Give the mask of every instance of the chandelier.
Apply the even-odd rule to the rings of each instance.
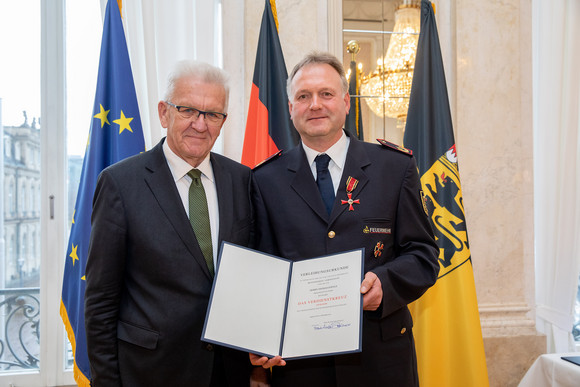
[[[376,116],[396,118],[400,122],[405,122],[408,108],[419,32],[420,28],[420,5],[414,1],[406,0],[396,8],[395,14],[395,23],[386,54],[383,58],[377,59],[377,69],[368,75],[362,77],[360,89],[362,95],[371,97],[364,99]]]

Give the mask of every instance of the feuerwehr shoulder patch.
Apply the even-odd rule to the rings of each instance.
[[[378,142],[385,147],[396,150],[411,156],[413,154],[412,150],[405,148],[393,143],[387,141],[383,139],[377,139]]]
[[[279,150],[279,151],[275,153],[267,158],[260,162],[251,169],[254,170],[255,170],[260,167],[277,158],[282,154],[283,150]]]

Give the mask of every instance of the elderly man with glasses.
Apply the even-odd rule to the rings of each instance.
[[[227,117],[228,92],[227,77],[222,70],[203,63],[186,61],[179,63],[169,78],[166,96],[158,105],[160,121],[168,135],[151,150],[120,162],[104,170],[100,175],[94,197],[91,240],[86,271],[85,315],[88,352],[91,365],[92,386],[248,386],[251,368],[247,354],[200,341],[212,284],[219,243],[223,241],[249,246],[253,221],[249,197],[250,169],[227,158],[210,152]]]

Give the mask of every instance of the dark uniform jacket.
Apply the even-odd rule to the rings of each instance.
[[[88,352],[91,366],[92,385],[108,387],[117,386],[209,386],[214,364],[220,364],[223,369],[219,375],[227,379],[229,386],[248,386],[250,365],[248,354],[204,343],[200,340],[213,279],[210,274],[181,200],[162,149],[163,140],[150,151],[122,161],[104,170],[100,175],[94,196],[91,239],[86,274],[85,316]],[[249,197],[250,169],[217,154],[211,154],[219,207],[219,241],[228,241],[245,246],[250,242],[252,223],[251,205]]]
[[[378,311],[364,311],[362,353],[288,361],[286,366],[273,368],[273,386],[417,386],[416,358],[412,333],[412,320],[407,305],[422,295],[436,280],[439,271],[438,250],[422,201],[420,183],[415,159],[408,153],[382,145],[365,143],[351,137],[343,173],[330,217],[328,216],[302,146],[297,147],[265,163],[254,170],[252,182],[252,198],[256,212],[257,248],[262,251],[293,260],[316,257],[363,247],[365,271],[373,271],[381,281],[383,293],[382,303]],[[348,202],[347,184],[350,176],[350,184],[356,179],[356,186],[351,192],[352,207]]]

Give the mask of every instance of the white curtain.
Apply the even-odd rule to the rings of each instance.
[[[537,314],[537,329],[547,335],[548,353],[575,351],[575,344],[571,334],[580,268],[580,125],[579,117],[580,105],[580,5],[579,0],[558,0],[550,1],[534,0],[532,4],[533,20],[533,47],[534,169],[535,255],[536,265],[535,270]]]
[[[177,61],[185,59],[199,60],[222,67],[221,16],[220,0],[122,0],[123,22],[135,83],[147,150],[155,145],[167,133],[160,125],[157,110],[157,105],[164,95],[167,75]],[[215,144],[214,151],[224,153],[223,134]],[[108,0],[100,0],[103,14]]]

